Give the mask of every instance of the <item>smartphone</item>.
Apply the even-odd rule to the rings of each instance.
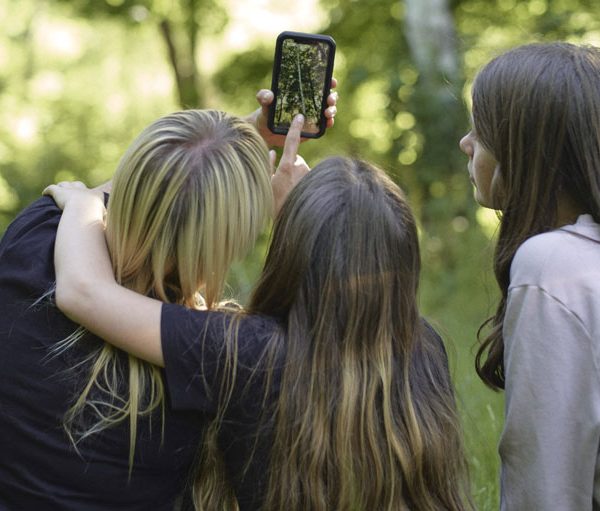
[[[304,114],[305,122],[302,131],[302,137],[317,138],[324,134],[327,125],[324,111],[327,107],[327,98],[330,92],[336,42],[329,36],[285,31],[277,37],[271,88],[274,94],[274,100],[270,107],[267,127],[274,133],[286,135],[295,114]]]

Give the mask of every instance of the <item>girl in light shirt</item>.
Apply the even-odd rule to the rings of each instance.
[[[477,372],[491,388],[506,390],[505,423],[499,446],[502,465],[501,506],[504,510],[584,511],[600,508],[600,76],[600,49],[557,42],[520,46],[492,60],[477,74],[472,91],[472,129],[460,142],[460,148],[469,156],[469,171],[479,204],[500,211],[500,227],[494,259],[495,274],[501,294],[496,313],[484,324],[482,344],[476,358]]]

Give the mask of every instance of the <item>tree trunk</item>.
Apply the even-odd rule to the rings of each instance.
[[[456,45],[456,38],[454,21],[448,6],[448,0],[405,0],[405,20],[407,41],[414,61],[426,85],[437,88],[444,78],[455,84],[459,74],[459,60]]]
[[[178,95],[179,103],[182,108],[204,108],[204,99],[200,93],[199,80],[200,75],[196,61],[197,24],[190,20],[183,29],[177,32],[177,26],[165,18],[160,21],[159,28],[167,49],[167,55],[173,71]],[[190,0],[189,5],[191,9],[195,8],[195,2]],[[189,18],[194,18],[191,12]]]
[[[419,74],[413,98],[413,106],[419,129],[424,136],[424,144],[420,158],[419,179],[423,188],[423,222],[433,219],[443,210],[445,215],[462,214],[464,212],[450,211],[436,203],[436,198],[432,197],[430,192],[433,184],[438,182],[450,192],[451,176],[458,172],[463,172],[465,168],[464,158],[458,148],[458,142],[466,125],[461,93],[463,82],[454,21],[448,5],[448,0],[405,0],[405,32],[412,60]],[[437,199],[444,199],[438,193]]]

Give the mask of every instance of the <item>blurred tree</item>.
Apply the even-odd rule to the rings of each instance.
[[[210,88],[210,77],[204,73],[198,63],[198,45],[203,35],[212,35],[221,31],[227,23],[227,13],[220,0],[182,0],[178,1],[162,0],[59,0],[70,4],[81,16],[91,19],[100,16],[109,16],[120,20],[123,24],[148,23],[155,24],[164,42],[168,61],[172,70],[177,90],[179,104],[183,108],[203,108],[206,104],[206,90]]]
[[[436,225],[441,217],[452,219],[457,216],[472,217],[474,207],[469,200],[470,185],[464,174],[464,161],[457,149],[457,142],[465,126],[466,119],[461,96],[463,81],[452,13],[445,1],[419,0],[411,1],[373,0],[367,9],[355,9],[355,0],[338,0],[330,9],[330,24],[322,30],[333,36],[339,45],[335,73],[341,82],[343,101],[333,135],[348,140],[344,145],[352,151],[377,162],[388,170],[409,193],[413,205],[426,225]]]
[[[418,165],[419,184],[422,188],[421,194],[425,205],[423,209],[423,221],[428,224],[432,214],[436,221],[442,216],[466,215],[475,208],[462,205],[466,195],[462,193],[448,205],[449,191],[453,178],[457,173],[464,178],[463,165],[464,159],[457,149],[457,142],[464,128],[464,110],[461,98],[463,82],[462,70],[457,45],[455,22],[447,0],[406,0],[404,25],[406,39],[418,76],[412,101],[412,109],[423,140]],[[461,186],[461,192],[469,186]]]
[[[135,24],[125,30],[113,18],[95,19],[93,25],[80,18],[73,17],[70,6],[35,0],[0,0],[0,234],[18,211],[40,195],[42,189],[51,182],[77,178],[93,185],[109,178],[127,144],[146,124],[166,111],[174,109],[170,99],[173,89],[166,63],[160,54],[160,41],[145,25]]]

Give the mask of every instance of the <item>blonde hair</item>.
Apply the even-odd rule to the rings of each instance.
[[[253,127],[240,119],[213,110],[186,110],[163,117],[148,127],[135,139],[122,158],[115,175],[107,213],[106,237],[117,282],[130,289],[165,301],[196,308],[203,304],[212,309],[220,301],[226,276],[232,261],[242,257],[251,248],[272,212],[273,202],[270,180],[270,164],[266,145]],[[138,418],[151,413],[163,404],[164,391],[159,368],[128,355],[128,371],[115,348],[105,343],[88,357],[91,367],[87,384],[65,417],[65,426],[73,439],[75,424],[91,412],[91,420],[79,426],[77,436],[81,438],[128,419],[130,426],[130,471],[133,463]],[[97,395],[104,396],[99,404]]]

